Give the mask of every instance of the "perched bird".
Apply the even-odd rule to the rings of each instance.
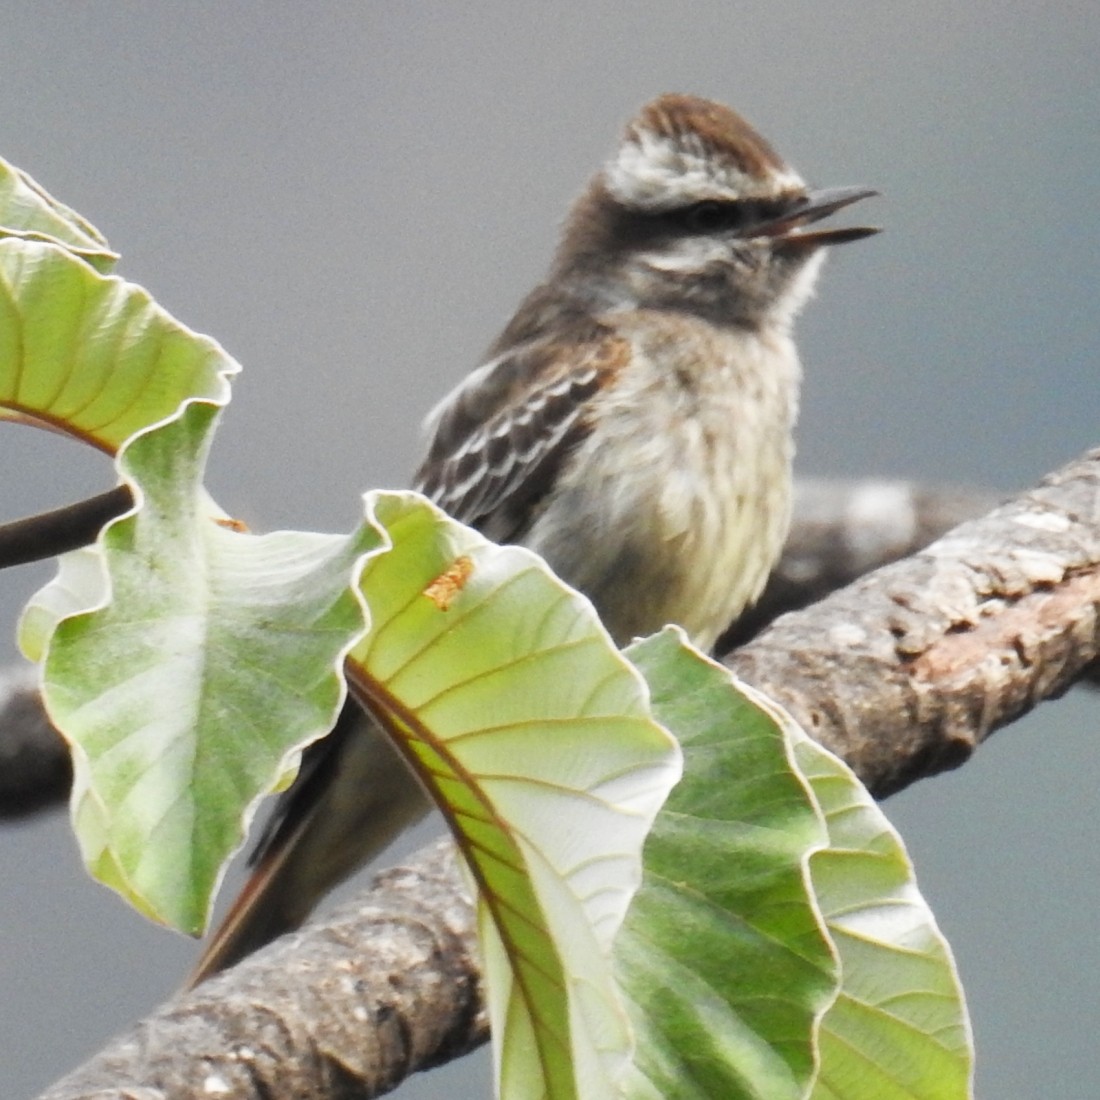
[[[737,113],[717,103],[685,95],[664,95],[649,104],[629,123],[615,152],[575,203],[546,280],[531,292],[480,365],[428,416],[429,447],[414,484],[452,515],[500,542],[520,543],[540,553],[560,576],[589,597],[618,644],[676,622],[704,649],[758,596],[781,550],[788,529],[793,430],[801,371],[790,328],[811,292],[827,247],[876,233],[871,227],[819,227],[819,220],[875,192],[859,186],[813,191]],[[418,785],[362,712],[349,703],[332,735],[308,750],[302,771],[260,843],[253,875],[192,977],[197,982],[300,923],[324,893],[364,863],[428,807]]]

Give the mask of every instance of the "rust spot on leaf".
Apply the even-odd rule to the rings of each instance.
[[[470,557],[464,555],[459,557],[441,574],[424,589],[424,595],[430,599],[440,611],[447,611],[453,601],[465,586],[474,569],[474,563]]]
[[[229,517],[218,517],[213,521],[217,524],[236,533],[248,533],[249,529],[246,523],[240,520]]]

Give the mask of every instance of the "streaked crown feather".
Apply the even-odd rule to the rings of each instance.
[[[641,210],[656,211],[708,199],[724,200],[769,197],[805,191],[804,181],[740,115],[724,105],[693,96],[669,93],[647,104],[627,126],[618,150],[605,168],[604,177],[609,194],[624,204]]]

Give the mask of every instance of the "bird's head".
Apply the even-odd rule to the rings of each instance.
[[[803,180],[742,117],[723,105],[687,95],[665,95],[646,105],[628,125],[617,150],[573,208],[555,265],[557,276],[585,280],[608,299],[649,308],[676,309],[699,313],[714,321],[754,327],[788,323],[809,294],[827,246],[860,239],[878,231],[869,226],[823,227],[820,220],[876,191],[861,187],[809,190]]]

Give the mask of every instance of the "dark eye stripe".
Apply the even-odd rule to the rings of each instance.
[[[780,200],[745,199],[741,200],[703,200],[664,214],[680,232],[703,234],[727,232],[758,224],[762,224],[779,217],[789,208],[790,203]]]
[[[682,231],[702,234],[720,232],[738,228],[750,219],[752,212],[749,208],[752,204],[746,202],[705,200],[673,212],[672,216]]]

